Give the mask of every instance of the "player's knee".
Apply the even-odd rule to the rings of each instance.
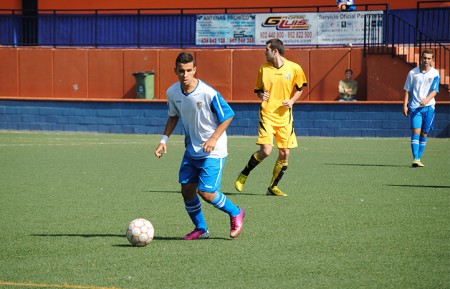
[[[258,156],[260,159],[264,159],[270,155],[272,151],[272,146],[268,145],[270,146],[262,146],[259,152],[258,151]]]
[[[289,158],[290,150],[288,149],[280,149],[279,152],[279,158],[283,160],[287,160]]]
[[[209,203],[210,203],[214,200],[216,193],[206,192],[199,190],[198,189],[198,193],[203,200]]]

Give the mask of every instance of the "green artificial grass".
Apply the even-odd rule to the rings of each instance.
[[[409,138],[299,138],[299,148],[292,150],[288,170],[278,186],[290,196],[284,198],[265,196],[265,190],[270,180],[277,150],[253,171],[241,193],[234,190],[234,179],[257,148],[254,137],[229,137],[229,154],[222,179],[222,190],[229,199],[246,210],[243,233],[236,239],[229,239],[229,217],[207,203],[202,204],[210,232],[210,240],[184,241],[179,239],[193,229],[179,192],[178,170],[184,148],[182,136],[171,136],[168,145],[168,153],[159,160],[152,154],[161,136],[69,133],[0,132],[0,288],[223,288],[450,288],[450,143],[448,139],[429,139],[423,158],[424,168],[412,168]],[[132,247],[124,236],[127,224],[139,216],[151,221],[155,228],[155,239],[145,248]]]

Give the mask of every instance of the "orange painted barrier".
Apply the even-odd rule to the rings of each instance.
[[[0,48],[0,97],[95,100],[117,100],[136,99],[136,82],[132,72],[145,71],[155,71],[154,93],[156,100],[165,100],[165,90],[177,80],[174,70],[175,58],[182,49],[64,49],[42,48]],[[303,101],[338,101],[338,83],[344,76],[344,70],[351,67],[359,86],[357,98],[361,100],[376,101],[401,101],[403,97],[403,86],[406,75],[411,67],[399,59],[386,55],[370,55],[364,59],[361,48],[292,48],[286,50],[286,58],[300,64],[305,72],[308,82],[301,99]],[[216,89],[229,101],[257,101],[253,89],[258,68],[265,60],[264,49],[221,49],[189,50],[197,58],[197,76]],[[443,101],[450,101],[449,92],[443,88],[437,99]]]

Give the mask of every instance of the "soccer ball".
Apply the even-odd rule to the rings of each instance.
[[[134,246],[142,247],[147,245],[153,240],[154,234],[154,229],[152,224],[147,220],[142,218],[138,218],[131,221],[128,225],[126,233],[126,236],[129,242]]]

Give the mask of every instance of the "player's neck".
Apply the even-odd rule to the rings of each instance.
[[[196,87],[198,83],[198,79],[196,78],[194,78],[189,84],[185,86],[186,85],[182,85],[182,89],[183,93],[187,94],[190,93],[195,90]]]
[[[431,66],[429,65],[422,65],[420,68],[422,72],[428,72],[431,68]]]
[[[285,59],[285,58],[281,56],[276,56],[278,57],[274,58],[272,63],[274,67],[278,69],[282,67],[284,65]]]

